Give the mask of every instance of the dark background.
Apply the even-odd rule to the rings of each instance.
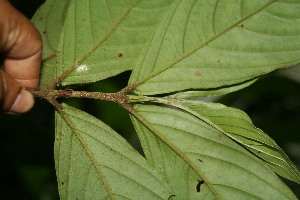
[[[11,116],[0,113],[0,200],[52,200],[59,199],[57,189],[55,173],[53,149],[54,137],[54,111],[51,105],[44,101],[37,99],[34,109],[25,115]],[[300,169],[300,67],[294,68],[287,70],[279,70],[263,77],[253,85],[243,90],[222,97],[216,100],[226,105],[239,108],[247,112],[252,119],[255,125],[263,130],[271,136],[286,152],[297,165]],[[139,144],[128,116],[127,112],[117,105],[109,102],[102,102],[91,100],[68,100],[68,103],[80,108],[94,115],[109,125],[115,130],[125,137],[130,143],[139,148]],[[101,82],[101,84],[91,84],[77,89],[82,90],[110,92],[116,92],[125,86],[130,75],[131,74],[127,72],[115,77]],[[31,18],[38,7],[45,0],[9,0],[13,5],[28,17]],[[300,196],[300,186],[289,181],[284,180],[299,198]]]

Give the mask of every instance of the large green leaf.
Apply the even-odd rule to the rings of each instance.
[[[133,72],[130,83],[138,83],[135,92],[139,94],[151,95],[191,89],[210,89],[233,85],[247,81],[276,69],[289,66],[300,62],[300,24],[299,17],[300,1],[280,0],[253,0],[249,1],[231,0],[185,0],[176,2],[159,25],[148,47]]]
[[[62,107],[63,111],[62,115],[56,115],[55,159],[59,189],[61,199],[68,199],[72,200],[77,199],[83,200],[102,199],[161,199],[168,200],[172,195],[167,184],[162,180],[144,158],[140,155],[120,136],[109,127],[97,119],[81,111],[63,104]]]
[[[143,0],[130,0],[126,1],[120,0],[113,1],[103,0],[85,1],[87,0],[75,0],[71,2],[68,10],[67,19],[61,37],[60,43],[58,68],[57,75],[61,75],[62,72],[67,71],[63,76],[68,74],[67,78],[63,81],[63,85],[93,82],[107,78],[133,68],[140,53],[164,12],[174,0],[153,0],[149,1]]]
[[[281,181],[272,170],[266,164],[219,131],[198,118],[188,113],[178,110],[159,106],[135,105],[133,114],[137,118],[133,120],[142,143],[143,148],[147,157],[153,165],[165,178],[170,184],[178,199],[211,199],[270,199],[274,200],[293,199],[297,199],[293,194]]]

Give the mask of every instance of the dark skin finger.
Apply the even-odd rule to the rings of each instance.
[[[31,109],[34,103],[34,99],[31,93],[30,93],[23,88],[33,88],[38,86],[39,80],[41,62],[42,48],[42,41],[39,33],[32,23],[18,11],[6,0],[0,0],[0,55],[2,59],[0,65],[1,63],[0,90],[0,104],[2,111],[13,113],[24,113]]]

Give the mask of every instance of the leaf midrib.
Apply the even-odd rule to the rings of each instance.
[[[242,145],[244,145],[251,149],[253,149],[259,151],[260,151],[265,154],[272,157],[282,161],[287,164],[288,168],[291,169],[291,170],[296,177],[298,177],[296,172],[295,172],[293,168],[289,163],[282,159],[269,154],[268,152],[263,151],[260,149],[258,149],[251,145],[245,144],[234,137],[230,134],[234,134],[236,133],[231,133],[227,131],[224,131],[222,127],[220,127],[220,124],[215,123],[205,116],[204,116],[197,112],[190,109],[189,108],[177,103],[173,103],[169,105],[172,105],[183,110],[184,110],[198,118],[217,130],[221,132],[227,136],[235,141],[236,141]],[[285,158],[284,153],[280,148],[271,146],[270,144],[266,144],[260,141],[255,140],[253,141],[261,142],[261,143],[274,148],[283,156],[284,156]],[[244,138],[249,139],[249,138],[244,136],[238,135]],[[284,167],[280,165],[284,170],[286,170],[285,167]]]
[[[163,102],[168,105],[174,106],[187,112],[201,120],[202,120],[209,125],[215,129],[221,132],[233,140],[237,142],[242,145],[254,150],[260,151],[266,155],[282,161],[283,161],[291,171],[294,176],[299,180],[299,176],[295,170],[292,164],[288,163],[289,159],[281,149],[275,144],[275,148],[277,153],[281,154],[285,159],[280,158],[272,155],[267,152],[263,151],[260,149],[258,149],[251,145],[246,144],[241,141],[233,136],[231,135],[237,133],[233,133],[223,130],[223,129],[220,125],[210,120],[210,119],[203,115],[177,102]],[[272,163],[278,166],[279,166],[286,171],[286,169],[284,166],[274,163]],[[274,147],[270,145],[263,142],[261,143],[269,146],[274,148]],[[239,135],[240,136],[244,138],[248,139],[247,137]],[[292,174],[291,173],[287,171],[288,174]],[[260,142],[262,141],[257,141]]]
[[[210,191],[215,195],[216,199],[220,199],[218,194],[215,190],[212,185],[215,185],[215,183],[208,182],[206,176],[199,171],[193,164],[191,160],[186,156],[183,154],[190,153],[196,153],[194,152],[183,152],[174,145],[166,138],[163,136],[161,136],[158,130],[152,126],[152,124],[154,125],[171,128],[176,129],[181,131],[185,131],[186,130],[179,129],[169,126],[164,126],[160,124],[155,124],[148,121],[143,117],[138,114],[141,118],[139,120],[160,139],[177,154],[203,179],[208,186]],[[286,194],[282,192],[271,184],[258,177],[260,179],[279,192],[283,195],[290,199]],[[210,141],[215,142],[226,147],[244,154],[243,152],[239,150],[223,144],[212,140]],[[257,176],[257,175],[241,166],[225,160],[222,161],[226,162],[231,163],[236,166],[244,169],[255,176]],[[200,120],[202,119],[203,121],[202,116],[200,119],[198,114],[196,117],[194,114],[190,113],[191,114]],[[218,127],[212,126],[221,132],[226,133],[220,129]],[[210,140],[209,138],[205,138],[203,139]],[[210,155],[203,154],[202,155],[208,156]],[[192,134],[194,134],[190,132],[187,133]],[[249,157],[251,157],[249,155],[245,154]],[[281,166],[284,170],[285,170],[285,168]],[[194,135],[196,136],[199,137],[199,135]],[[151,111],[152,113],[156,111]],[[221,159],[219,158],[214,158],[217,159]],[[213,158],[215,157],[209,156]],[[184,156],[185,158],[181,157]],[[210,124],[209,124],[209,125],[213,126]]]
[[[130,162],[137,166],[146,173],[154,177],[155,177],[156,180],[162,184],[165,185],[160,179],[152,174],[151,171],[148,170],[141,164],[127,156],[123,154],[119,151],[116,150],[118,149],[113,148],[107,144],[101,141],[97,138],[92,135],[85,130],[83,130],[77,129],[78,130],[76,131],[80,131],[85,134],[89,137],[105,146],[109,149],[110,149],[117,154],[118,154],[128,160],[128,162]],[[146,187],[146,186],[139,182],[131,178],[127,175],[115,170],[116,169],[111,168],[108,166],[100,165],[103,167],[108,168],[112,170],[133,181],[141,185],[148,190],[150,189]],[[83,119],[75,115],[69,114],[67,115],[74,118],[81,120]],[[109,136],[111,136],[115,138],[115,139],[119,141],[119,138],[113,135],[113,134]],[[92,121],[88,123],[90,123],[95,126],[98,126],[98,124],[92,122]],[[154,194],[158,196],[160,195],[156,194],[154,191],[150,191]],[[106,131],[105,129],[104,131]],[[74,128],[76,129],[75,127]]]
[[[220,198],[218,194],[206,177],[193,163],[183,152],[170,142],[167,138],[160,134],[160,132],[148,121],[135,110],[131,110],[131,114],[135,117],[147,128],[157,137],[170,148],[188,164],[201,178],[207,185],[209,189],[215,197],[217,200],[221,199]]]
[[[90,149],[84,141],[84,140],[80,135],[78,132],[78,131],[73,123],[68,116],[68,115],[60,106],[61,110],[58,110],[58,111],[60,115],[70,128],[73,133],[72,135],[74,135],[78,140],[85,150],[92,163],[93,167],[94,166],[97,173],[102,181],[110,199],[113,200],[115,199],[111,188],[109,185],[107,180],[105,176],[97,164],[97,162],[92,153]],[[69,107],[68,105],[67,107]]]
[[[252,12],[246,15],[231,25],[225,28],[208,39],[202,43],[195,47],[190,50],[190,51],[179,56],[172,61],[168,63],[159,69],[153,72],[141,79],[132,84],[136,86],[136,87],[142,84],[148,80],[158,75],[168,69],[172,67],[176,64],[180,62],[188,57],[200,49],[204,47],[216,39],[220,37],[235,27],[239,24],[256,14],[258,13],[270,5],[277,1],[278,0],[271,0],[259,8]]]

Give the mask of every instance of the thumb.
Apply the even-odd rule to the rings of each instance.
[[[16,113],[23,113],[28,111],[32,108],[34,103],[34,99],[31,93],[24,89],[21,84],[7,74],[2,70],[0,70],[0,109],[4,112],[11,113],[9,114]]]

